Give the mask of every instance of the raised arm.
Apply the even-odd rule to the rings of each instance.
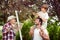
[[[45,22],[49,19],[46,19],[40,16],[41,19]]]
[[[40,16],[43,15],[41,13],[37,13],[37,15],[44,21],[42,22],[46,22],[47,21],[49,17],[47,13],[46,13],[45,17]]]

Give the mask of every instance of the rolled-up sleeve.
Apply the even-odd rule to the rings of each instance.
[[[46,14],[45,19],[49,19],[49,17],[47,13]]]

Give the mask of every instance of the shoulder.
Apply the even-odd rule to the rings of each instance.
[[[10,23],[6,23],[2,26],[5,27],[9,27]]]
[[[35,27],[34,26],[34,25],[30,27],[31,28]]]
[[[30,29],[34,29],[35,27],[35,25],[34,25],[30,27]]]
[[[7,26],[9,24],[7,23],[6,23],[2,26]]]

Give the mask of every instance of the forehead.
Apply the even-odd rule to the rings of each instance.
[[[39,20],[37,17],[35,20]]]
[[[12,20],[16,20],[16,18],[12,18],[14,19],[10,19]]]

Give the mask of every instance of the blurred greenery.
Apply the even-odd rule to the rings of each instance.
[[[55,21],[54,23],[49,23],[48,26],[47,30],[48,30],[50,38],[50,40],[60,40],[59,36],[60,38],[60,26],[59,21]],[[58,24],[59,24],[59,25],[58,26]]]
[[[32,14],[34,11],[35,13],[40,11],[40,8],[43,3],[44,0],[19,0],[21,1],[17,0],[16,1],[14,0],[0,0],[0,10],[1,8],[0,13],[0,32],[1,36],[0,34],[0,40],[2,40],[2,35],[1,28],[2,30],[1,25],[5,24],[3,23],[6,22],[8,16],[10,15],[14,15],[16,9],[17,11],[18,9],[19,14],[19,18],[22,23],[23,21],[23,27],[21,31],[22,31],[23,40],[31,40],[32,39],[29,35],[29,31],[31,26],[34,25],[33,20],[32,21],[30,17],[31,15],[33,19],[34,17],[33,18]],[[51,16],[52,18],[49,19],[48,21],[48,25],[47,29],[51,40],[60,40],[60,22],[58,21],[57,20],[58,17],[60,20],[60,13],[59,9],[60,11],[59,6],[56,6],[60,4],[59,3],[60,1],[55,2],[57,1],[56,0],[50,1],[52,0],[46,0],[48,1],[44,1],[48,3],[46,4],[49,4],[49,11],[48,9],[49,13],[48,11],[50,18]],[[16,40],[20,40],[19,33],[19,31],[16,35]],[[53,15],[54,17],[55,15],[59,16],[56,18],[55,16],[55,19],[53,19]],[[58,4],[57,5],[57,3],[58,3]],[[55,6],[55,4],[56,4],[56,5]],[[57,12],[56,13],[56,11],[57,11]]]
[[[48,21],[48,25],[47,29],[49,33],[50,39],[51,40],[60,40],[60,23],[57,18],[53,16],[54,17],[50,17]],[[32,39],[29,35],[29,31],[31,26],[34,25],[33,21],[31,17],[30,15],[28,19],[24,20],[23,25],[23,27],[21,31],[22,31],[22,34],[23,40],[31,40]],[[0,20],[0,25],[1,23],[0,27],[0,40],[2,39],[2,31],[1,33],[2,28],[1,25],[5,24],[4,23],[3,20]],[[16,35],[16,40],[20,40],[19,33],[18,31]]]
[[[27,19],[24,23],[22,30],[23,40],[31,40],[31,36],[30,38],[29,33],[30,28],[33,24],[33,22],[29,19]]]
[[[34,10],[34,12],[39,12],[40,11],[40,7],[43,4],[43,0],[25,0],[24,2],[23,0],[20,1],[19,0],[13,1],[13,0],[8,0],[8,2],[5,2],[5,0],[0,1],[1,3],[0,4],[1,7],[0,8],[1,10],[0,10],[0,25],[3,25],[5,21],[6,22],[6,20],[8,16],[7,15],[11,15],[14,14],[15,10],[18,10],[18,11],[20,14],[19,14],[19,18],[21,22],[23,22],[23,27],[21,31],[22,31],[23,40],[31,40],[31,37],[29,36],[29,31],[31,26],[34,25],[33,20],[30,19],[30,17],[32,14]],[[49,0],[47,0],[48,3],[47,4],[49,3],[49,5],[50,7],[49,7],[49,16],[52,17],[52,18],[51,18],[48,20],[48,27],[47,27],[47,30],[48,30],[49,34],[51,40],[60,40],[60,22],[56,20],[55,21],[51,21],[51,20],[53,17],[52,16],[55,16],[55,15],[60,16],[59,14],[60,14],[60,11],[58,10],[57,11],[59,11],[59,14],[55,12],[57,10],[54,10],[56,8],[55,6],[57,5],[54,5],[54,4],[56,4],[56,3],[53,4],[54,1],[56,1],[56,0],[53,0],[53,2],[49,2]],[[20,37],[19,37],[19,32],[16,34],[16,40],[20,40]],[[2,39],[2,33],[1,30],[0,30],[0,33],[1,35],[0,35],[0,40]],[[52,4],[54,5],[53,7]],[[6,4],[6,3],[8,3]],[[19,4],[17,5],[17,4]],[[29,6],[29,5],[31,5]],[[57,7],[59,9],[58,7]],[[22,11],[20,12],[20,11]],[[0,28],[0,29],[2,29]],[[51,4],[51,5],[50,5]],[[55,8],[54,8],[55,7]],[[33,16],[32,17],[33,17]],[[56,19],[57,19],[57,18]],[[60,18],[59,18],[60,19]],[[0,26],[1,27],[1,26]]]
[[[60,40],[60,22],[59,21],[55,19],[57,17],[54,18],[53,16],[52,18],[50,17],[48,21],[48,25],[47,29],[50,37],[50,40]],[[22,34],[23,40],[32,40],[32,39],[29,35],[29,33],[30,27],[34,25],[33,21],[30,17],[29,19],[26,19],[23,23],[23,27],[21,31],[22,31]],[[19,33],[19,31],[16,35],[16,40],[20,40]],[[2,35],[1,29],[0,31],[0,40],[2,40]],[[1,26],[0,26],[0,30],[1,28],[2,30]]]
[[[48,23],[48,27],[47,28],[50,38],[50,40],[60,40],[60,23],[59,25],[60,22],[55,20],[55,22],[49,21],[52,19],[49,19]],[[25,21],[22,29],[23,40],[31,40],[32,39],[29,35],[29,30],[30,28],[33,24],[32,20],[29,19]]]
[[[48,25],[47,29],[49,33],[50,39],[51,40],[60,40],[60,22],[55,20],[55,22],[52,22],[50,18],[48,21]],[[29,31],[31,26],[34,25],[33,21],[30,19],[28,19],[24,21],[22,30],[22,34],[23,40],[31,40],[32,39],[29,35]],[[19,31],[16,35],[16,40],[20,40],[19,33]],[[1,40],[2,36],[1,34],[0,36],[0,40]]]

